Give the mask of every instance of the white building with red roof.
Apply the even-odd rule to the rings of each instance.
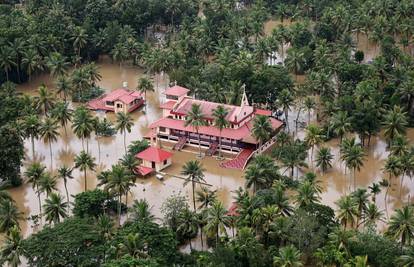
[[[123,113],[131,112],[137,109],[143,105],[144,101],[143,97],[141,93],[136,91],[132,91],[125,88],[121,88],[113,91],[109,93],[105,94],[98,98],[93,100],[89,101],[87,105],[89,109],[94,110],[99,110],[117,112],[125,112]]]
[[[188,95],[189,89],[176,85],[163,92],[166,96],[166,102],[159,107],[163,110],[163,117],[150,125],[152,135],[161,140],[167,141],[175,143],[173,149],[180,150],[186,145],[198,146],[198,141],[200,136],[201,146],[207,150],[205,155],[212,155],[218,150],[220,135],[222,139],[221,149],[230,152],[238,153],[244,149],[255,150],[258,142],[252,134],[253,120],[256,116],[267,116],[271,124],[275,134],[284,124],[275,118],[271,117],[271,111],[259,109],[257,109],[249,104],[245,92],[240,106],[223,104],[195,99]],[[199,127],[199,137],[195,130],[192,126],[186,126],[186,117],[193,104],[199,105],[201,109],[207,125]],[[226,118],[230,125],[221,131],[214,125],[213,110],[220,105],[224,106],[228,113]]]
[[[153,172],[158,172],[171,165],[172,163],[172,153],[155,147],[148,147],[148,148],[134,156],[138,159],[141,160],[141,164],[137,168],[137,172],[143,176],[144,176]]]

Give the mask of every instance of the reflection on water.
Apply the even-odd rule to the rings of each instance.
[[[155,215],[161,218],[160,209],[161,204],[169,195],[180,192],[190,197],[190,185],[183,189],[183,180],[172,176],[180,173],[183,163],[191,159],[195,159],[195,153],[182,151],[183,152],[174,152],[173,165],[166,169],[167,175],[164,181],[160,181],[153,177],[137,180],[136,185],[132,190],[131,195],[134,199],[144,198],[148,200]],[[220,168],[216,159],[208,157],[201,160],[205,168],[206,180],[213,190],[217,189],[219,198],[228,208],[231,204],[233,195],[232,191],[244,185],[243,172],[235,170]],[[338,140],[334,140],[327,143],[335,155],[334,167],[325,174],[320,174],[324,191],[322,195],[322,203],[335,208],[334,202],[347,192],[350,180],[349,176],[344,173],[344,166],[339,160]],[[128,145],[132,141],[142,138],[148,131],[148,124],[161,117],[161,111],[158,107],[163,97],[162,92],[166,83],[165,77],[160,77],[160,88],[147,94],[148,104],[146,112],[139,110],[131,114],[135,122],[131,133],[127,134],[126,140]],[[365,187],[382,179],[382,167],[387,156],[386,145],[381,136],[373,138],[371,146],[367,151],[367,158],[361,171],[357,173],[357,187]],[[107,58],[97,62],[102,76],[102,80],[99,85],[109,91],[120,87],[125,80],[130,88],[136,88],[137,80],[143,71],[137,67],[113,65]],[[89,150],[98,164],[97,171],[110,168],[124,153],[123,135],[118,134],[114,137],[100,138],[101,153],[99,157],[98,152],[98,145],[95,135],[89,141]],[[69,130],[66,136],[63,129],[61,129],[61,138],[56,142],[52,144],[54,170],[63,165],[73,166],[73,159],[82,149],[81,141]],[[30,184],[25,184],[18,188],[11,189],[10,193],[17,203],[19,209],[28,217],[38,213],[38,206],[37,197]],[[414,185],[410,179],[405,178],[400,199],[399,181],[392,181],[389,197],[389,210],[400,207],[403,203],[407,202]],[[55,88],[48,75],[45,74],[39,76],[30,83],[18,86],[18,91],[34,95],[39,85],[43,83],[51,88]],[[50,169],[50,162],[49,145],[38,139],[35,143],[35,160],[39,160]],[[69,194],[74,195],[84,190],[83,174],[76,169],[73,174],[75,178],[68,181]],[[23,236],[27,236],[34,231],[31,221],[23,221],[21,224]],[[95,188],[97,183],[95,172],[87,172],[87,184],[89,189]],[[28,158],[24,162],[23,170],[31,161],[31,143],[26,139],[25,146],[25,151]],[[384,191],[377,198],[377,203],[380,208],[384,208]],[[112,113],[98,115],[105,116],[113,122],[116,116]],[[64,194],[63,182],[59,180],[58,187],[59,191]],[[409,130],[408,135],[409,139],[414,141],[414,130]],[[298,135],[303,137],[302,132]],[[295,114],[291,114],[292,119]]]

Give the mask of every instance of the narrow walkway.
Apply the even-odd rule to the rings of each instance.
[[[224,168],[239,169],[241,170],[244,169],[245,164],[247,160],[248,160],[250,156],[254,151],[253,149],[243,149],[234,159],[221,163],[220,166]]]

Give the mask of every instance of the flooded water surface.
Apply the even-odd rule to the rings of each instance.
[[[138,179],[129,197],[129,203],[134,199],[144,198],[148,200],[153,212],[157,217],[161,217],[160,208],[164,200],[172,194],[180,193],[189,197],[191,196],[190,186],[183,187],[184,180],[176,177],[180,172],[182,167],[185,162],[196,158],[195,151],[174,152],[172,167],[165,168],[166,176],[163,182],[153,177]],[[58,141],[52,144],[52,165],[50,157],[49,145],[40,140],[35,141],[35,159],[40,161],[52,172],[64,165],[72,167],[74,158],[82,149],[82,142],[69,129],[66,136],[62,128]],[[201,160],[205,170],[205,180],[212,190],[217,190],[219,198],[228,209],[234,199],[232,192],[244,184],[243,171],[239,170],[226,169],[219,167],[219,161],[211,157],[207,157]],[[96,174],[103,170],[108,169],[124,155],[124,142],[123,135],[118,134],[113,137],[99,139],[101,150],[98,154],[98,141],[94,135],[88,142],[89,151],[96,160],[97,165],[96,172],[87,172],[87,186],[89,190],[97,186]],[[335,201],[341,196],[348,192],[350,177],[344,171],[344,166],[339,159],[338,140],[333,140],[324,145],[331,147],[335,157],[334,167],[324,174],[318,172],[324,191],[322,195],[322,203],[335,208]],[[163,102],[163,91],[167,82],[166,77],[160,76],[159,88],[152,92],[147,93],[148,104],[145,112],[141,109],[132,113],[134,124],[131,133],[127,133],[126,138],[127,145],[132,141],[141,139],[148,131],[148,125],[162,116],[159,104]],[[386,145],[381,135],[373,138],[370,148],[366,150],[367,156],[361,171],[357,173],[356,182],[358,187],[366,187],[381,180],[383,176],[382,168],[387,157]],[[143,70],[133,66],[113,64],[107,59],[103,59],[97,62],[102,78],[98,84],[108,92],[122,86],[123,82],[127,82],[130,89],[136,88],[138,78],[143,74]],[[37,197],[30,184],[25,183],[20,187],[9,190],[25,217],[38,214],[39,210]],[[393,181],[390,192],[389,203],[389,210],[399,207],[405,202],[409,201],[410,195],[414,188],[414,184],[409,178],[405,178],[400,198],[399,180]],[[23,93],[35,95],[38,86],[44,84],[53,90],[54,84],[46,73],[37,77],[30,82],[19,86],[18,90]],[[84,191],[84,177],[78,170],[73,170],[74,179],[68,181],[69,194],[74,195]],[[36,230],[30,220],[21,221],[22,233],[27,236]],[[30,141],[26,140],[25,145],[26,158],[22,172],[32,160],[31,146]],[[114,123],[116,116],[112,113],[99,113],[98,116],[106,117]],[[385,207],[383,193],[377,197],[377,203],[382,209]],[[63,182],[59,180],[58,189],[65,196]],[[410,141],[414,140],[414,130],[410,130],[408,133]],[[163,143],[163,148],[168,149],[170,145]]]

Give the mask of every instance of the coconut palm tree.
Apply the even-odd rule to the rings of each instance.
[[[340,138],[340,143],[342,143],[343,138],[345,134],[351,131],[352,126],[351,125],[351,121],[346,111],[338,111],[332,115],[329,126],[329,128],[333,130],[334,134]]]
[[[298,48],[293,48],[293,47],[288,49],[287,53],[288,53],[286,58],[284,62],[289,71],[293,72],[295,75],[296,82],[298,74],[302,72],[305,62],[304,53]]]
[[[381,188],[379,184],[374,182],[373,184],[368,187],[368,189],[369,189],[372,196],[371,198],[373,203],[375,204],[376,202],[376,195],[377,195],[381,192]]]
[[[119,225],[121,221],[121,206],[122,196],[125,195],[126,199],[126,205],[128,205],[127,198],[128,193],[130,189],[134,184],[131,180],[131,176],[127,170],[122,165],[116,164],[118,165],[113,165],[110,173],[108,178],[108,182],[105,186],[105,190],[109,192],[114,195],[118,196],[118,213]]]
[[[130,133],[131,131],[132,126],[134,125],[133,120],[129,113],[119,112],[116,115],[117,118],[115,127],[117,131],[124,135],[124,143],[125,153],[127,153],[126,138],[126,132]]]
[[[187,236],[190,246],[190,252],[192,249],[192,245],[191,241],[192,237],[196,235],[198,232],[198,223],[195,211],[190,211],[189,209],[185,209],[184,211],[180,213],[180,215],[178,219],[179,223],[177,229],[177,231],[181,233],[183,236]]]
[[[201,190],[196,191],[196,201],[200,203],[198,209],[202,209],[207,208],[212,205],[212,203],[216,201],[217,199],[217,190],[210,191],[206,186],[201,186]]]
[[[54,96],[53,95],[45,85],[41,85],[38,89],[38,95],[36,98],[37,102],[36,100],[37,108],[40,110],[42,110],[44,115],[47,115],[48,111],[53,108],[55,100]]]
[[[277,104],[283,109],[285,116],[285,121],[287,128],[288,132],[289,130],[289,111],[294,102],[294,97],[291,91],[287,89],[283,89],[280,93],[277,100]]]
[[[64,128],[65,134],[66,137],[67,135],[67,124],[72,121],[72,111],[69,107],[67,102],[57,102],[55,106],[51,112],[51,114],[52,118],[53,118],[60,123],[60,126]]]
[[[85,29],[84,29],[80,26],[75,27],[71,40],[73,41],[73,46],[76,52],[78,57],[82,56],[81,55],[81,49],[82,49],[87,45],[88,39],[88,34],[87,34]]]
[[[306,134],[305,138],[305,142],[311,149],[311,156],[310,160],[313,166],[313,154],[315,145],[316,145],[320,144],[323,140],[324,136],[323,136],[321,128],[320,129],[317,125],[311,124],[307,126],[305,130]]]
[[[259,115],[254,118],[253,122],[253,126],[251,130],[251,131],[253,135],[259,143],[259,147],[260,146],[266,141],[269,139],[271,134],[273,130],[270,120],[267,116],[266,116]]]
[[[312,110],[315,110],[316,106],[316,102],[314,98],[309,96],[304,99],[303,104],[305,109],[308,113],[308,125],[310,124],[311,114]]]
[[[185,187],[190,181],[192,185],[192,189],[193,205],[194,211],[196,211],[196,204],[195,191],[196,183],[198,183],[205,182],[204,177],[204,173],[203,173],[205,170],[200,162],[196,160],[191,160],[187,162],[186,162],[184,166],[182,168],[181,175],[187,176],[183,185]]]
[[[384,116],[383,126],[384,128],[384,135],[389,143],[389,145],[396,135],[405,135],[406,131],[406,127],[408,126],[407,115],[400,106],[394,106],[393,109],[388,111]]]
[[[42,58],[35,49],[28,49],[22,53],[22,63],[24,67],[25,67],[29,77],[29,81],[31,81],[31,78],[33,74],[34,73],[38,70],[42,70],[44,69],[43,60]]]
[[[297,189],[297,194],[295,197],[295,201],[298,206],[298,207],[303,208],[308,206],[314,203],[316,203],[320,202],[320,198],[319,194],[312,183],[310,181],[306,180],[300,184]]]
[[[84,141],[86,138],[90,138],[91,132],[92,134],[94,124],[94,120],[89,110],[83,106],[78,107],[74,110],[72,128],[76,136],[82,140],[82,147],[84,151]]]
[[[63,95],[64,101],[65,102],[67,102],[67,99],[72,90],[73,87],[72,82],[66,75],[62,75],[64,76],[59,76],[56,82],[55,87],[56,85],[57,94],[61,95],[59,96]]]
[[[55,224],[59,223],[62,218],[64,218],[68,217],[68,213],[67,211],[69,207],[68,206],[68,202],[64,202],[64,197],[57,193],[54,192],[50,194],[50,196],[45,200],[45,204],[43,206],[45,212],[46,220],[46,221],[50,223],[52,222]]]
[[[16,65],[15,57],[13,49],[9,46],[5,45],[4,44],[0,50],[0,68],[3,69],[3,70],[6,75],[6,80],[9,81],[9,72],[12,68],[13,66],[17,66]]]
[[[332,167],[332,164],[333,156],[329,147],[321,147],[318,151],[317,155],[316,156],[316,167],[320,168],[322,171],[323,172],[324,172]]]
[[[61,54],[58,52],[52,52],[46,59],[46,65],[49,70],[52,77],[61,77],[66,74],[70,64],[66,61],[66,57]]]
[[[146,102],[147,102],[147,92],[150,91],[154,91],[154,87],[152,82],[148,77],[144,76],[143,76],[138,79],[138,81],[137,90],[142,93],[144,94],[144,98]],[[145,109],[147,104],[147,103],[145,105]]]
[[[10,230],[8,235],[6,236],[0,251],[0,265],[5,263],[9,265],[6,265],[12,267],[17,267],[21,266],[21,261],[20,257],[22,256],[24,248],[23,247],[23,238],[17,225],[14,225]]]
[[[304,265],[301,261],[301,252],[292,245],[288,245],[290,246],[283,247],[279,249],[278,257],[277,255],[273,259],[273,266],[290,267],[300,267]]]
[[[361,145],[353,142],[350,143],[354,143],[353,144],[344,148],[342,153],[341,158],[345,163],[348,168],[348,169],[352,170],[352,175],[354,179],[354,189],[356,186],[356,170],[360,170],[363,165],[364,157],[366,156],[363,149]]]
[[[274,192],[273,197],[274,205],[276,205],[279,211],[279,214],[285,217],[289,216],[293,213],[293,208],[289,202],[289,198],[286,194],[286,188],[280,185],[278,185],[273,187]]]
[[[57,190],[57,181],[55,177],[53,176],[48,172],[44,172],[39,181],[39,188],[40,192],[45,193],[46,193],[46,197],[50,197],[49,196],[53,191]]]
[[[245,182],[245,184],[246,188],[252,188],[254,194],[256,193],[257,189],[265,185],[266,184],[266,180],[264,176],[264,174],[267,170],[256,164],[250,164],[247,169],[245,173],[246,184]]]
[[[402,174],[403,168],[401,160],[399,157],[391,155],[387,159],[384,166],[383,171],[388,174],[388,180],[386,192],[385,197],[385,204],[387,212],[387,197],[390,184],[391,184],[392,178],[396,178],[400,176]]]
[[[336,202],[335,203],[338,207],[337,213],[337,217],[345,228],[346,228],[349,224],[351,228],[353,228],[355,223],[355,219],[358,215],[357,203],[356,202],[354,198],[350,195],[345,195],[347,196],[343,196]]]
[[[35,155],[35,150],[34,139],[38,137],[40,133],[41,126],[41,122],[38,116],[39,115],[27,115],[29,116],[25,116],[23,120],[22,125],[24,136],[31,139],[32,151],[32,158],[34,161]]]
[[[396,266],[401,267],[409,267],[414,266],[414,249],[412,246],[405,250],[403,255],[399,256],[396,261]]]
[[[49,144],[50,156],[51,168],[53,168],[53,164],[52,143],[56,142],[59,135],[58,129],[59,127],[56,120],[51,118],[47,117],[41,126],[40,130],[41,138],[42,136],[44,142]]]
[[[153,222],[155,220],[155,216],[151,214],[150,208],[148,203],[145,199],[141,199],[139,200],[134,200],[132,207],[128,210],[130,211],[132,220],[140,222],[145,223]]]
[[[72,179],[74,178],[72,174],[73,169],[64,165],[58,169],[58,177],[62,179],[64,183],[65,190],[67,199],[67,207],[69,207],[69,203],[70,201],[69,199],[69,195],[67,187],[67,183],[68,179]]]
[[[207,209],[207,213],[206,218],[207,223],[205,227],[205,230],[210,237],[215,237],[216,241],[216,245],[218,244],[219,240],[220,233],[222,233],[226,234],[226,227],[230,227],[230,219],[228,215],[227,216],[227,211],[224,207],[222,203],[217,201],[213,203],[211,207]]]
[[[390,219],[388,226],[388,230],[386,231],[386,235],[396,240],[401,242],[401,246],[407,245],[411,244],[414,237],[414,211],[412,207],[408,206],[404,206],[403,208],[397,209]]]
[[[191,126],[196,132],[198,136],[199,151],[199,155],[200,159],[202,157],[201,150],[201,143],[199,131],[200,127],[206,125],[206,122],[204,118],[204,114],[202,112],[201,105],[197,104],[193,103],[195,104],[192,104],[191,109],[188,113],[186,117],[185,124],[184,124],[187,128],[187,126]]]
[[[134,173],[136,169],[139,164],[139,162],[135,155],[131,153],[126,153],[119,161],[119,163],[127,169],[131,175],[135,178]]]
[[[42,212],[41,205],[41,201],[40,197],[41,193],[40,186],[40,180],[43,175],[44,175],[46,167],[42,165],[42,164],[38,162],[35,162],[30,165],[27,168],[25,172],[25,177],[27,178],[27,182],[31,184],[33,189],[36,193],[38,198],[39,208],[40,215]]]
[[[4,233],[8,234],[11,230],[13,226],[19,227],[19,220],[24,220],[23,215],[18,209],[13,201],[4,200],[0,202],[0,233]]]
[[[384,216],[383,212],[379,210],[377,206],[373,203],[369,203],[366,208],[363,215],[363,219],[362,223],[366,226],[364,227],[371,226],[376,226],[379,221],[384,222]]]
[[[214,126],[219,129],[220,134],[219,145],[219,159],[221,159],[222,147],[222,133],[223,129],[229,126],[229,122],[227,120],[228,111],[223,105],[219,105],[213,110]]]
[[[87,188],[87,182],[86,171],[89,170],[93,171],[94,170],[96,166],[95,162],[95,158],[91,156],[91,155],[84,151],[81,151],[79,155],[76,156],[74,160],[75,164],[75,168],[77,168],[81,169],[79,170],[84,172],[84,189],[86,192]]]
[[[356,223],[357,228],[358,227],[360,218],[362,218],[367,208],[367,204],[369,203],[369,199],[368,201],[369,196],[366,189],[360,188],[357,189],[357,190],[351,193],[351,195],[354,199],[356,203],[358,212]]]

